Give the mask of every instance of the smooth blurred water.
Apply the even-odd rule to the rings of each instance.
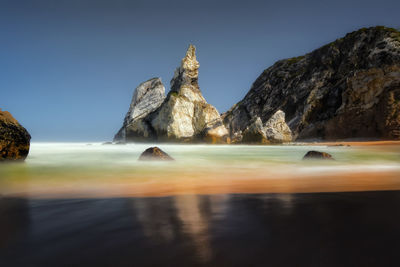
[[[157,144],[160,148],[177,160],[170,162],[145,162],[136,160],[144,150],[152,145],[146,144],[104,145],[99,143],[32,143],[29,155],[24,164],[1,164],[0,169],[0,181],[7,187],[28,182],[31,186],[44,181],[47,185],[61,181],[76,182],[93,181],[93,183],[119,181],[126,178],[131,182],[145,182],[149,184],[172,179],[183,181],[187,181],[201,177],[219,179],[232,177],[269,179],[278,178],[282,176],[311,176],[315,174],[363,172],[400,171],[400,148],[394,146],[366,147],[330,146],[281,145],[271,146],[217,145]],[[310,150],[316,150],[330,153],[336,160],[312,161],[303,161],[303,156]]]
[[[400,150],[394,149],[376,149],[369,147],[323,146],[286,145],[264,146],[234,145],[198,145],[176,144],[158,144],[158,146],[177,160],[174,166],[191,167],[203,165],[219,166],[223,165],[231,167],[241,165],[240,167],[260,167],[266,164],[299,164],[304,165],[302,158],[308,150],[317,150],[327,152],[333,155],[336,161],[322,161],[323,165],[368,165],[385,166],[398,165],[400,161]],[[138,162],[137,159],[143,151],[149,147],[157,145],[143,144],[105,145],[98,143],[32,143],[29,156],[26,161],[28,167],[79,167],[99,169],[109,169],[117,166],[127,168],[142,166],[144,162]],[[322,165],[320,160],[317,165]]]

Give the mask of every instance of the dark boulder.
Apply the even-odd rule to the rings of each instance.
[[[138,160],[155,160],[166,161],[170,161],[175,160],[165,152],[160,149],[161,148],[155,147],[151,147],[147,149],[140,155],[140,156]]]
[[[324,159],[333,160],[334,158],[329,154],[325,152],[313,151],[308,151],[303,158],[303,160],[310,159]]]
[[[25,128],[19,124],[17,120],[8,112],[0,110],[0,161],[11,160],[24,160],[27,156],[29,152],[31,136]]]

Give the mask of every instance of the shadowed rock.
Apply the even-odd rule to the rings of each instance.
[[[265,143],[263,144],[269,143],[267,139],[266,134],[261,120],[258,116],[255,121],[254,121],[247,127],[243,133],[243,137],[242,142],[245,143],[249,144],[254,143]]]
[[[334,160],[334,158],[329,154],[325,152],[313,151],[308,151],[303,158],[303,160],[312,159],[319,159],[330,160]]]
[[[161,148],[155,147],[151,147],[147,149],[140,155],[140,156],[138,160],[143,161],[151,160],[168,161],[173,161],[174,159],[165,152],[160,149]]]
[[[11,160],[24,160],[27,156],[29,152],[30,144],[30,139],[31,137],[27,130],[22,126],[18,122],[9,112],[0,110],[0,161]]]

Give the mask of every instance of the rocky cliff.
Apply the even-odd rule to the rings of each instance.
[[[30,144],[30,139],[31,137],[26,129],[20,125],[16,119],[8,112],[0,110],[0,161],[9,160],[24,160],[27,156],[29,152]]]
[[[228,132],[223,124],[219,113],[212,105],[208,104],[202,95],[198,83],[198,70],[200,65],[196,58],[195,47],[190,45],[180,65],[176,70],[170,84],[171,89],[166,98],[162,102],[160,97],[157,101],[160,105],[151,109],[147,109],[147,114],[141,113],[141,116],[136,116],[133,120],[129,114],[135,113],[137,108],[141,103],[141,101],[132,102],[131,107],[123,126],[119,133],[116,135],[115,140],[137,141],[198,142],[202,141],[209,142],[226,142],[228,137]],[[156,90],[152,86],[150,91]]]
[[[286,115],[286,120],[295,139],[305,139],[314,138],[330,140],[352,138],[400,139],[400,33],[394,29],[381,27],[359,29],[306,55],[279,61],[262,73],[256,80],[243,100],[235,105],[223,115],[224,124],[229,130],[231,139],[237,142],[243,141],[243,133],[259,118],[261,124],[268,121],[278,110],[282,110]]]

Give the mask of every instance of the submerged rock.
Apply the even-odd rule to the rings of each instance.
[[[155,160],[168,161],[175,160],[165,152],[160,149],[161,148],[155,147],[151,147],[147,149],[140,155],[140,156],[138,160],[143,160],[141,161],[148,160]]]
[[[160,78],[153,78],[140,84],[134,91],[130,106],[124,120],[123,126],[115,136],[113,141],[120,142],[130,141],[138,139],[149,139],[153,137],[151,126],[147,124],[144,118],[159,107],[163,102],[165,98],[165,88]]]
[[[142,141],[193,142],[200,142],[202,141],[215,143],[228,141],[228,132],[223,123],[219,113],[216,108],[206,102],[199,88],[198,81],[198,73],[199,63],[196,58],[195,47],[190,45],[180,65],[175,71],[174,76],[171,81],[171,89],[168,95],[165,99],[159,93],[155,104],[150,106],[146,105],[142,105],[141,112],[135,112],[141,102],[133,100],[123,127],[114,139],[124,139],[128,141]],[[141,114],[135,116],[130,114]]]
[[[25,128],[19,124],[17,120],[8,112],[0,110],[0,161],[9,160],[24,160],[27,156],[29,152],[31,136]]]
[[[310,159],[324,159],[333,160],[334,158],[329,154],[325,152],[313,151],[308,151],[303,158],[303,160]]]
[[[246,97],[223,115],[224,124],[229,130],[231,139],[240,140],[241,133],[258,117],[263,121],[269,120],[278,110],[282,110],[286,115],[286,121],[292,132],[294,139],[315,139],[334,140],[347,138],[400,139],[400,32],[391,28],[379,27],[373,27],[353,32],[304,56],[279,61],[262,73],[253,84]]]

